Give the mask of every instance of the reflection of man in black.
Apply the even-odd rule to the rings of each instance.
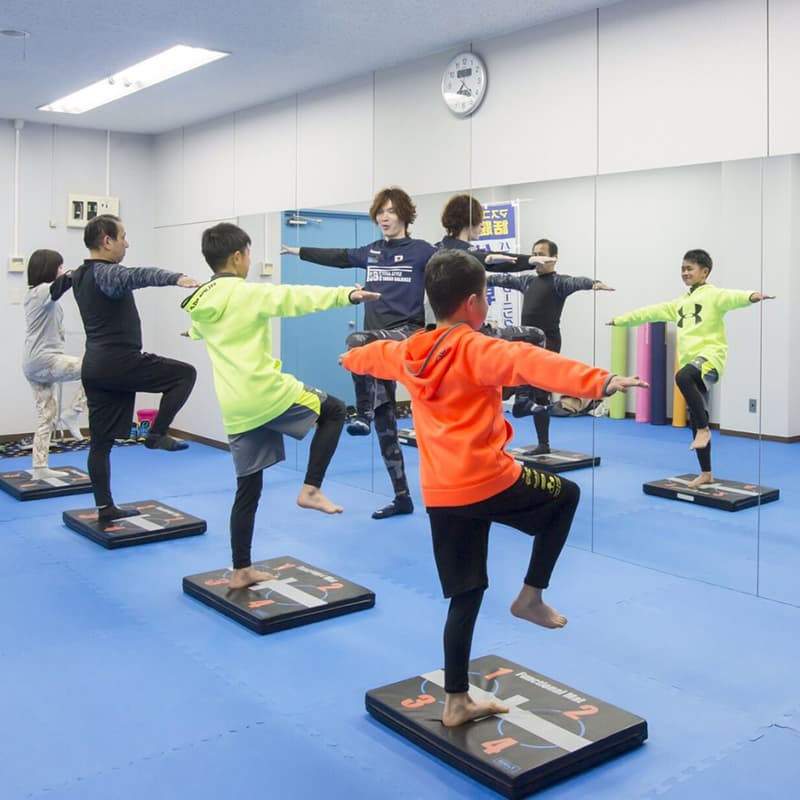
[[[556,243],[547,239],[540,239],[533,246],[533,256],[549,260],[535,265],[535,275],[489,275],[488,285],[512,289],[522,292],[523,300],[521,319],[523,326],[533,326],[543,329],[546,339],[546,349],[559,353],[561,349],[560,319],[566,297],[579,290],[613,291],[610,286],[588,277],[574,277],[555,273],[558,250]],[[540,389],[528,386],[520,386],[516,390],[512,415],[517,418],[533,414],[538,441],[537,447],[531,452],[538,455],[550,453],[549,432],[549,410],[551,398],[550,394]]]

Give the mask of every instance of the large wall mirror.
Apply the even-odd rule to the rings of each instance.
[[[780,500],[760,508],[757,560],[757,591],[759,595],[800,606],[800,582],[796,579],[800,565],[800,540],[797,535],[797,520],[800,513],[800,464],[799,460],[800,408],[796,400],[800,391],[800,373],[793,350],[800,330],[800,320],[796,312],[800,294],[797,267],[800,250],[800,157],[793,155],[765,159],[762,164],[763,271],[762,280],[764,291],[777,296],[761,320],[761,359],[756,372],[755,360],[751,359],[750,379],[761,386],[760,418],[762,435],[758,464],[762,483],[781,488]]]
[[[791,511],[796,497],[793,457],[798,417],[788,399],[800,383],[787,346],[798,323],[791,316],[792,297],[798,293],[790,266],[797,254],[798,226],[792,213],[798,206],[800,180],[796,157],[738,161],[552,181],[412,195],[419,215],[410,235],[435,243],[442,238],[441,211],[452,194],[471,191],[484,206],[511,203],[516,210],[516,250],[528,255],[537,239],[548,238],[559,244],[557,272],[601,281],[616,291],[577,291],[566,300],[561,320],[562,354],[607,368],[613,364],[611,318],[642,306],[665,302],[684,294],[680,263],[685,250],[705,248],[715,262],[709,282],[719,287],[777,294],[777,300],[733,310],[725,317],[729,349],[725,373],[709,393],[714,477],[781,489],[780,501],[733,512],[647,495],[641,487],[647,481],[698,474],[691,433],[673,406],[675,327],[666,325],[664,361],[669,378],[662,392],[665,420],[639,421],[635,394],[625,399],[623,419],[611,418],[607,402],[588,414],[550,417],[549,442],[553,449],[589,455],[599,465],[568,473],[581,487],[583,500],[568,544],[677,575],[800,604],[794,573],[800,562],[800,544],[794,541]],[[280,243],[303,247],[353,247],[379,237],[367,213],[371,197],[360,203],[291,209],[263,216],[265,261],[274,265],[276,279],[294,283],[347,284],[363,281],[363,270],[331,269],[280,254]],[[363,310],[356,308],[321,314],[294,330],[292,320],[285,320],[276,335],[281,339],[284,364],[303,379],[339,395],[351,407],[354,398],[348,376],[334,364],[348,334],[362,325]],[[373,432],[367,438],[344,435],[328,475],[377,496],[376,506],[393,491]],[[516,434],[512,446],[535,446],[538,434],[532,418],[511,419]],[[640,367],[641,335],[633,328],[626,330],[627,372],[634,375]],[[402,448],[415,501],[419,499],[418,457],[414,448]],[[308,442],[296,443],[289,464],[304,469]],[[402,414],[408,396],[400,389],[398,396]],[[330,375],[318,366],[323,361],[333,370]]]
[[[761,285],[761,164],[755,160],[597,177],[597,270],[617,291],[606,300],[601,321],[632,310],[676,298],[687,292],[680,274],[684,252],[698,248],[708,251],[715,263],[707,282],[721,288],[759,290]],[[680,493],[684,501],[643,494],[642,483],[672,478],[676,486],[698,474],[699,468],[689,428],[670,425],[685,423],[685,413],[674,406],[671,380],[666,386],[666,418],[649,420],[649,410],[639,407],[642,400],[657,401],[655,381],[651,392],[629,397],[626,406],[635,421],[598,418],[595,423],[595,445],[604,465],[595,470],[593,503],[594,551],[661,570],[749,592],[755,591],[758,507],[734,513],[699,505],[690,493]],[[755,484],[759,482],[759,428],[760,386],[756,379],[760,362],[760,305],[729,312],[725,320],[729,344],[727,366],[719,383],[709,390],[708,402],[712,429],[712,472],[714,477]],[[626,329],[627,371],[632,374],[648,369],[646,329]],[[597,364],[611,365],[611,329],[601,325],[595,328]],[[676,325],[666,326],[666,361],[668,375],[674,374]]]

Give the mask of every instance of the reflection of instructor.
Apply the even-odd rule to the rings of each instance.
[[[374,198],[369,212],[372,219],[380,228],[383,238],[360,248],[321,248],[282,246],[281,253],[299,256],[302,260],[322,265],[343,268],[359,267],[366,270],[365,289],[379,293],[380,299],[367,305],[364,312],[365,330],[350,334],[346,341],[348,350],[378,340],[404,340],[424,326],[424,268],[436,249],[429,242],[409,237],[409,226],[416,220],[416,207],[408,194],[399,187],[389,187],[378,192]],[[392,381],[376,381],[371,376],[353,374],[357,414],[348,424],[346,430],[351,435],[369,435],[374,420],[382,457],[391,481],[395,497],[390,503],[372,514],[372,519],[382,519],[413,512],[413,502],[410,495],[402,453],[397,436],[396,401],[396,384]]]
[[[560,319],[566,298],[574,292],[584,290],[614,290],[602,282],[588,277],[574,277],[555,273],[558,248],[555,242],[547,239],[541,239],[535,242],[532,251],[533,256],[555,259],[535,264],[535,275],[522,275],[500,274],[488,276],[488,285],[520,291],[523,295],[521,321],[523,326],[533,326],[543,329],[546,339],[546,349],[557,353],[561,351]],[[549,435],[549,407],[552,396],[543,390],[529,386],[521,386],[516,389],[512,415],[518,418],[533,414],[538,443],[532,454],[546,454],[550,452]]]

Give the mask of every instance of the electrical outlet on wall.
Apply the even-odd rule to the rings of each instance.
[[[25,268],[25,261],[24,257],[20,256],[9,256],[8,261],[8,272],[13,273],[20,273],[24,272]]]
[[[97,216],[103,214],[119,215],[119,197],[78,194],[70,193],[68,197],[67,220],[67,227],[84,228],[87,222]]]

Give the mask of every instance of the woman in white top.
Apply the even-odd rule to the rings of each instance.
[[[72,285],[71,272],[62,273],[63,258],[57,251],[42,249],[34,252],[30,257],[28,265],[28,287],[24,301],[26,332],[23,357],[23,371],[33,390],[37,415],[37,426],[33,442],[32,462],[34,479],[67,477],[66,473],[48,469],[48,459],[51,435],[58,411],[55,389],[55,384],[68,381],[80,381],[81,358],[64,354],[63,312],[57,301]],[[59,420],[76,440],[83,437],[78,421],[86,406],[86,398],[80,383],[70,408]]]

